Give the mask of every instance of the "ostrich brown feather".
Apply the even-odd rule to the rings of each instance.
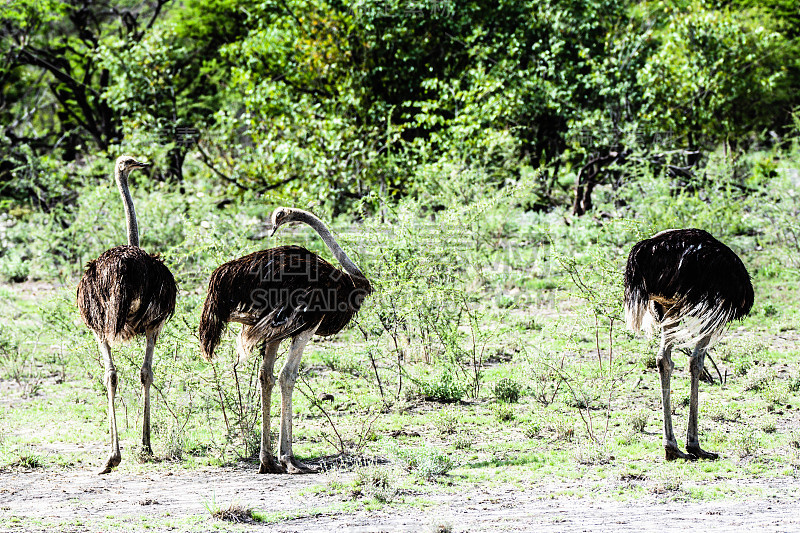
[[[174,313],[177,289],[173,275],[158,256],[149,254],[136,246],[124,245],[107,250],[96,259],[87,263],[85,272],[77,287],[77,302],[83,320],[99,339],[110,343],[130,340],[133,336],[145,334],[148,330],[157,329]]]
[[[373,289],[368,279],[341,271],[322,258],[302,247],[290,245],[259,251],[221,265],[212,273],[200,325],[200,337],[203,356],[210,361],[227,322],[239,322],[247,326],[243,340],[249,349],[260,341],[273,342],[292,337],[295,333],[319,324],[316,335],[327,336],[335,334],[345,327],[358,312],[365,297],[372,293]]]

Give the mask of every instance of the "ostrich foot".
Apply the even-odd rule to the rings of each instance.
[[[699,445],[691,446],[687,445],[687,452],[688,452],[697,458],[702,459],[712,460],[716,460],[720,457],[717,453],[709,452],[702,450]]]
[[[665,445],[665,457],[667,461],[671,461],[679,459],[689,460],[692,461],[697,459],[697,456],[690,453],[685,453],[683,452],[675,446],[671,446]]]
[[[292,456],[284,456],[281,458],[281,462],[285,467],[287,473],[292,474],[305,474],[316,473],[319,471],[317,468],[311,467],[299,461]]]
[[[109,473],[117,466],[121,463],[121,455],[118,451],[117,453],[113,453],[108,459],[103,467],[98,471],[98,475]]]
[[[279,464],[275,457],[270,454],[266,454],[266,459],[261,458],[260,463],[259,474],[279,474],[286,473],[285,467],[281,464]]]

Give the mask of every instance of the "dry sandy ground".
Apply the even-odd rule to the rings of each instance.
[[[302,476],[258,475],[252,465],[241,467],[167,471],[161,470],[148,474],[113,473],[102,477],[83,470],[8,472],[0,474],[0,531],[75,531],[142,530],[145,526],[140,517],[146,516],[155,527],[148,531],[200,531],[233,529],[251,531],[298,532],[332,531],[377,532],[387,531],[432,532],[445,525],[455,532],[541,531],[666,531],[693,528],[698,531],[800,531],[800,502],[795,501],[799,482],[789,478],[764,482],[762,493],[778,495],[770,499],[705,503],[687,502],[666,502],[664,495],[650,495],[636,502],[619,502],[600,498],[586,499],[550,496],[555,492],[569,489],[567,485],[552,486],[534,485],[524,491],[511,488],[473,489],[454,494],[437,494],[424,497],[430,506],[407,506],[350,514],[332,512],[316,516],[273,523],[231,526],[210,520],[207,506],[214,504],[223,508],[235,503],[261,511],[301,512],[305,509],[334,509],[342,504],[342,497],[303,490],[313,486],[326,485],[334,474],[326,473]],[[112,517],[118,520],[109,526]]]

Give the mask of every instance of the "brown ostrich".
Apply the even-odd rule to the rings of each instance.
[[[111,353],[111,344],[118,342],[127,341],[138,335],[146,335],[145,357],[141,368],[140,377],[143,390],[143,416],[142,447],[144,453],[152,455],[150,439],[150,386],[153,382],[152,361],[155,342],[165,322],[174,312],[177,290],[173,275],[159,257],[147,253],[139,247],[138,226],[127,178],[132,170],[149,166],[128,156],[120,156],[115,163],[115,178],[125,206],[128,238],[128,245],[111,248],[86,265],[86,269],[77,289],[77,303],[84,322],[94,334],[105,362],[105,382],[107,389],[111,439],[111,454],[99,474],[108,473],[121,462],[121,458],[114,403],[118,379]]]
[[[742,318],[748,314],[753,304],[754,294],[749,274],[741,260],[732,250],[705,231],[697,229],[666,230],[633,246],[629,255],[625,273],[625,306],[627,325],[634,331],[655,324],[661,328],[661,341],[657,362],[661,380],[664,429],[663,441],[667,460],[682,459],[718,459],[718,454],[705,451],[700,448],[698,436],[698,387],[706,353],[709,347],[720,335],[730,321]],[[672,347],[696,346],[689,358],[691,389],[686,447],[687,453],[680,451],[672,429],[670,394],[670,380],[674,365],[671,356]]]
[[[304,347],[314,334],[325,336],[333,335],[345,327],[359,310],[365,297],[373,291],[372,286],[361,271],[347,256],[323,222],[311,213],[302,210],[280,207],[272,213],[273,234],[280,226],[293,221],[308,224],[317,232],[344,269],[339,270],[317,255],[299,246],[282,246],[257,252],[221,265],[211,275],[199,329],[202,354],[210,361],[227,322],[238,322],[243,325],[237,340],[238,360],[244,360],[254,347],[261,342],[262,362],[260,372],[262,423],[259,473],[308,473],[316,471],[294,458],[292,450],[292,396]],[[281,416],[277,460],[273,456],[270,438],[270,410],[272,389],[277,381],[273,373],[279,345],[286,338],[292,339],[287,358],[277,378],[281,394]]]

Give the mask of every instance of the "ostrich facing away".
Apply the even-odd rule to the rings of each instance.
[[[718,459],[718,454],[701,450],[698,437],[698,385],[708,347],[720,336],[729,321],[743,318],[748,314],[753,304],[754,294],[749,275],[743,263],[732,250],[705,231],[698,229],[676,229],[664,231],[633,246],[628,258],[625,274],[625,310],[628,327],[634,331],[656,324],[661,327],[661,345],[656,359],[661,381],[664,424],[663,441],[667,460],[682,459]],[[671,356],[672,347],[693,346],[694,350],[689,357],[691,388],[686,447],[687,453],[680,452],[672,427],[670,396],[670,381],[674,366]]]
[[[105,383],[107,388],[111,441],[110,456],[99,473],[108,473],[121,462],[121,458],[114,403],[118,379],[111,353],[111,344],[118,342],[127,341],[138,335],[146,335],[146,351],[140,374],[143,393],[143,412],[142,451],[152,456],[150,437],[150,386],[153,382],[152,362],[155,342],[165,322],[174,312],[177,290],[173,275],[159,257],[147,253],[139,247],[138,225],[128,185],[128,176],[132,170],[149,166],[128,156],[120,156],[115,163],[115,178],[125,206],[128,240],[128,245],[111,248],[86,265],[86,269],[77,289],[77,303],[84,322],[95,335],[105,363]]]
[[[317,232],[344,270],[339,270],[317,255],[299,246],[282,246],[257,252],[221,265],[211,275],[199,329],[202,354],[210,362],[227,322],[239,322],[243,326],[236,342],[239,361],[243,361],[257,344],[261,344],[262,361],[259,377],[261,392],[262,423],[259,473],[308,473],[316,471],[294,458],[292,450],[292,396],[304,347],[313,335],[330,336],[344,328],[359,310],[365,297],[373,291],[372,286],[361,271],[347,256],[323,222],[311,213],[302,210],[280,207],[272,213],[273,235],[280,226],[292,221],[306,223]],[[272,390],[276,382],[273,370],[280,342],[291,337],[287,359],[277,377],[281,395],[281,409],[277,459],[273,456],[270,435],[270,411]]]

